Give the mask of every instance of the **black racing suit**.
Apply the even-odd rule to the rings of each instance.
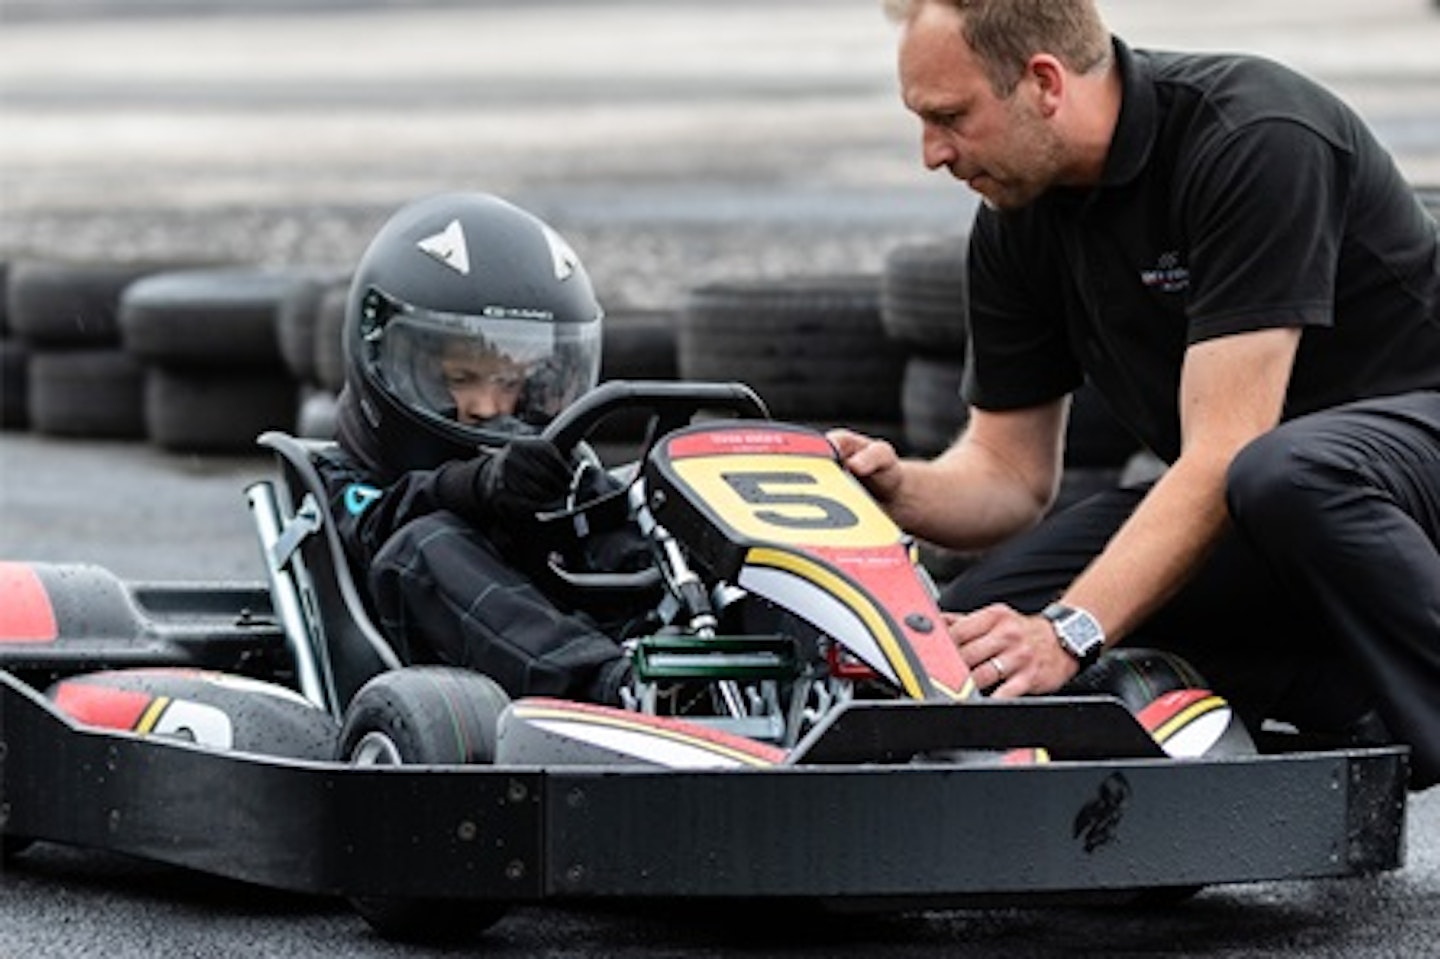
[[[438,663],[474,669],[492,677],[513,697],[541,694],[614,704],[629,669],[618,641],[640,629],[650,609],[640,598],[583,609],[567,603],[534,566],[541,561],[507,528],[484,529],[439,505],[435,470],[409,470],[383,486],[352,456],[338,448],[319,455],[317,462],[357,582],[364,585],[374,621],[405,664]],[[597,536],[583,545],[582,562],[590,569],[610,572],[633,571],[650,563],[650,549],[636,528],[627,528]],[[608,475],[593,469],[589,474],[598,485],[610,482]]]

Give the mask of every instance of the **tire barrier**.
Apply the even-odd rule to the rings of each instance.
[[[896,436],[901,434],[900,388],[905,358],[904,348],[887,336],[880,317],[880,277],[870,274],[720,281],[692,290],[684,303],[678,341],[678,369],[683,380],[743,380],[761,396],[775,418],[806,423],[843,423],[859,420],[886,425]]]
[[[344,384],[345,374],[342,333],[348,296],[348,283],[336,283],[325,288],[317,304],[314,337],[316,383],[320,388],[338,396]]]
[[[13,431],[25,431],[31,427],[27,395],[30,353],[24,341],[0,335],[0,430]]]
[[[600,381],[621,380],[675,380],[679,377],[677,348],[679,313],[675,309],[607,308],[602,331]],[[611,464],[632,458],[638,453],[648,419],[643,410],[618,412],[597,425],[590,438],[605,463]]]
[[[350,270],[337,268],[312,277],[302,277],[282,298],[277,306],[276,325],[277,343],[285,366],[298,386],[299,397],[295,429],[296,435],[309,439],[329,439],[334,437],[336,404],[343,375],[341,328],[350,281]]]
[[[29,349],[23,341],[12,335],[9,321],[8,298],[9,261],[0,261],[0,431],[24,431],[31,428],[27,402]]]
[[[25,368],[18,380],[5,388],[6,424],[21,424],[41,434],[73,438],[139,439],[144,437],[141,382],[135,378],[134,361],[125,357],[119,329],[119,303],[124,290],[140,279],[170,270],[197,266],[194,261],[176,261],[123,263],[20,259],[7,264],[5,280],[5,336],[23,344],[18,351]]]
[[[143,407],[144,368],[134,356],[119,346],[36,352],[29,359],[26,405],[32,429],[45,435],[76,438],[143,439],[146,434]]]
[[[968,285],[967,264],[968,234],[899,244],[886,255],[882,280],[882,323],[891,339],[929,357],[963,358],[968,334]]]
[[[199,264],[182,262],[103,263],[36,260],[17,260],[10,264],[7,285],[8,322],[13,332],[37,350],[113,346],[120,345],[118,320],[121,295],[132,283],[160,272],[193,267]]]
[[[255,453],[255,438],[267,429],[296,430],[301,386],[287,368],[277,329],[281,303],[325,274],[318,270],[280,270],[245,267],[169,271],[133,282],[121,295],[119,322],[124,346],[147,367],[143,403],[147,436],[160,448],[176,452]]]
[[[321,387],[320,356],[323,343],[320,332],[320,315],[324,298],[332,290],[348,291],[350,276],[348,269],[335,268],[313,276],[302,276],[284,293],[276,307],[276,340],[283,361],[293,378],[303,387]],[[336,329],[334,337],[338,345],[339,335]]]
[[[956,439],[968,420],[968,408],[960,393],[964,362],[962,357],[942,355],[934,356],[916,351],[906,361],[902,389],[902,406],[906,445],[911,453],[918,456],[932,457],[942,452]]]

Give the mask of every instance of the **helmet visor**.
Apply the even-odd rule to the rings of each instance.
[[[565,406],[596,385],[600,356],[600,322],[560,323],[549,317],[463,315],[416,311],[399,304],[398,310],[370,336],[375,371],[394,397],[420,415],[503,433],[544,426]]]

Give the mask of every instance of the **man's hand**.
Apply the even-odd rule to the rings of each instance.
[[[1050,693],[1064,686],[1078,671],[1078,662],[1060,644],[1050,623],[1039,616],[1026,616],[1003,604],[994,604],[968,614],[944,613],[949,634],[979,687],[997,698],[1011,698],[1026,694]]]
[[[882,505],[889,505],[898,493],[902,477],[900,459],[894,447],[887,441],[876,439],[845,429],[833,429],[826,436],[835,447],[842,463]]]
[[[541,437],[528,436],[514,438],[482,464],[475,476],[475,495],[497,521],[504,523],[529,520],[537,513],[558,503],[569,491],[572,475],[571,466],[552,442]]]

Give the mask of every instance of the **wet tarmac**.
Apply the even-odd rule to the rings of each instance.
[[[225,0],[7,0],[0,13],[0,254],[132,259],[186,254],[271,263],[351,263],[389,210],[422,192],[460,187],[499,191],[534,209],[570,235],[611,303],[669,306],[690,287],[718,277],[875,269],[896,241],[955,229],[972,205],[961,187],[920,169],[915,127],[894,101],[891,31],[872,0],[464,2]],[[1001,908],[823,927],[780,921],[762,936],[746,913],[519,910],[480,945],[435,953],[381,943],[340,903],[282,896],[84,852],[42,846],[0,878],[0,956],[396,956],[477,953],[512,956],[959,956],[1430,957],[1440,936],[1440,799],[1430,793],[1411,800],[1407,868],[1396,874],[1352,882],[1263,884],[1208,891],[1182,908],[1148,915]],[[243,488],[270,471],[263,457],[181,457],[145,445],[0,433],[0,556],[99,563],[127,579],[261,579]],[[1115,1],[1104,5],[1114,26],[1135,44],[1261,50],[1316,73],[1361,107],[1416,182],[1440,183],[1440,15],[1426,0]]]

